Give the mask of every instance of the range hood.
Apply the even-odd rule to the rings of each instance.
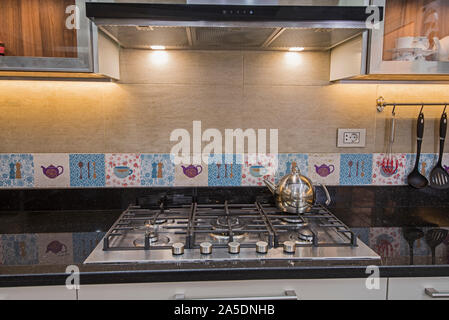
[[[190,4],[118,3],[91,2],[86,4],[86,15],[106,34],[124,48],[148,49],[155,46],[163,46],[167,49],[200,50],[287,50],[291,48],[299,48],[307,50],[327,50],[359,35],[366,30],[366,21],[369,16],[364,6],[340,6],[336,5],[318,6],[308,5],[304,6],[260,5],[255,1],[245,5],[227,4],[230,0],[217,4]]]

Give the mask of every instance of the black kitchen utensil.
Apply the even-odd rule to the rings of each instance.
[[[410,265],[413,265],[414,251],[413,252],[414,247],[414,243],[415,241],[420,239],[424,236],[424,232],[422,230],[415,228],[407,228],[403,230],[404,238],[405,238],[409,245],[410,255]]]
[[[449,175],[446,170],[442,166],[442,160],[445,140],[447,128],[447,115],[444,110],[440,122],[440,139],[439,158],[437,163],[434,168],[433,168],[429,177],[429,183],[432,188],[441,189],[445,189],[449,188]]]
[[[425,234],[425,238],[428,245],[431,249],[432,255],[432,264],[435,264],[435,250],[437,246],[443,242],[446,238],[448,234],[448,230],[444,229],[431,229]]]
[[[418,117],[417,126],[417,151],[415,165],[413,170],[408,176],[407,180],[409,185],[415,188],[423,188],[427,186],[428,182],[427,178],[420,173],[418,167],[419,167],[419,163],[421,151],[422,142],[424,127],[424,115],[421,111]]]

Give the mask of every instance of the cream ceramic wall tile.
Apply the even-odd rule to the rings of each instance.
[[[338,185],[340,177],[340,154],[308,154],[308,177],[315,183],[322,183],[328,185]]]
[[[243,81],[243,58],[241,53],[237,51],[221,51],[217,52],[205,51],[180,51],[176,50],[168,51],[135,50],[131,49],[123,49],[120,54],[121,83],[173,84],[185,84],[192,85],[196,84],[211,85],[224,85],[237,84],[241,85]]]
[[[34,162],[34,175],[35,187],[45,188],[50,187],[70,187],[70,177],[69,154],[58,153],[56,154],[33,154]]]
[[[266,52],[257,51],[253,52],[244,52],[244,79],[245,85],[327,85],[329,82],[329,65],[330,61],[329,52]]]

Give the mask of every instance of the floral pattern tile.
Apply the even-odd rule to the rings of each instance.
[[[449,153],[444,153],[443,155],[442,164],[443,168],[449,173]]]
[[[404,180],[406,175],[406,171],[407,163],[406,154],[393,154],[396,160],[391,168],[383,165],[384,159],[386,155],[382,153],[378,154],[373,154],[372,175],[372,185],[400,185],[404,184]]]
[[[20,187],[34,187],[34,167],[33,156],[30,154],[0,154],[0,187],[7,188]]]
[[[170,154],[141,154],[141,186],[172,186],[174,183],[174,171],[175,167],[173,163],[170,158]]]
[[[105,186],[105,154],[70,154],[69,158],[70,166],[70,186],[75,187],[101,187]]]
[[[116,187],[139,186],[141,185],[141,169],[140,171],[141,163],[140,154],[105,154],[106,186],[109,187]]]
[[[278,169],[278,162],[277,155],[267,154],[246,154],[244,157],[244,162],[242,166],[242,180],[241,184],[248,186],[264,186],[263,180],[266,179],[275,184],[275,176]]]
[[[369,242],[369,246],[377,253],[382,257],[396,257],[400,255],[401,251],[401,240],[402,236],[401,232],[401,228],[371,228],[370,231]]]
[[[49,187],[70,187],[70,176],[69,155],[60,153],[58,154],[33,154],[34,162],[34,183],[36,187],[44,188]]]
[[[104,232],[83,232],[79,233],[72,233],[73,251],[73,259],[74,263],[83,263],[90,253],[91,253],[101,240],[105,234]]]
[[[208,164],[201,161],[201,164],[191,163],[193,162],[187,163],[175,164],[175,168],[174,177],[175,175],[174,184],[176,186],[208,186]],[[194,160],[194,157],[190,158]]]
[[[35,234],[7,234],[1,236],[1,241],[3,256],[3,265],[33,265],[38,263],[38,257],[37,240]]]
[[[59,264],[68,265],[73,263],[73,254],[72,233],[44,233],[42,234],[37,234],[37,240],[38,252],[39,264],[45,264],[50,265]]]
[[[420,155],[420,159],[419,163],[418,168],[421,174],[422,174],[426,177],[429,177],[430,173],[436,164],[438,160],[438,155],[436,154],[432,154],[426,153]],[[414,168],[416,160],[416,154],[408,154],[406,155],[407,163],[406,168],[406,172],[403,179],[403,183],[407,185],[407,177],[409,173],[411,173]]]
[[[340,158],[339,154],[309,154],[308,159],[308,177],[315,183],[322,183],[328,185],[339,185],[340,175]]]
[[[370,185],[372,181],[372,154],[341,154],[340,159],[340,185]]]
[[[291,168],[296,165],[299,169],[302,174],[308,176],[308,154],[303,154],[292,153],[288,154],[278,154],[278,169],[276,173],[276,182],[278,182],[280,178],[290,173],[291,173]]]
[[[235,155],[215,155],[209,158],[208,169],[208,186],[240,186],[241,182],[242,164],[242,156],[234,154]]]

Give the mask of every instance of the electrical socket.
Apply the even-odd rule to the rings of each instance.
[[[338,132],[337,147],[365,147],[366,133],[366,129],[338,129]]]

